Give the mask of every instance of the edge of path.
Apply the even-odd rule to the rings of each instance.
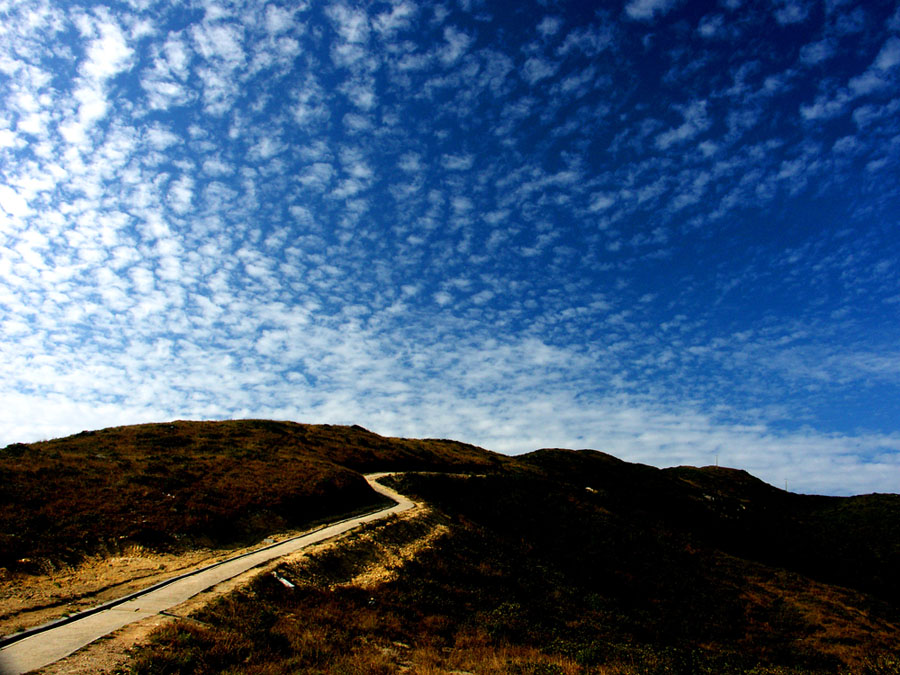
[[[397,472],[382,472],[373,474],[365,474],[365,478],[374,491],[393,500],[395,504],[356,514],[337,520],[324,523],[317,527],[286,539],[227,558],[172,577],[152,585],[98,605],[22,631],[0,637],[0,650],[8,646],[27,638],[79,620],[122,604],[186,578],[199,574],[227,563],[235,561],[310,535],[336,525],[362,518],[368,518],[386,512],[395,513],[413,508],[416,504],[404,496],[378,483],[377,480]]]

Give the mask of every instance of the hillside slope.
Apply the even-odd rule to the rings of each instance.
[[[660,469],[626,462],[601,452],[547,449],[512,458],[453,441],[383,438],[364,429],[249,420],[232,422],[182,422],[114,428],[0,451],[0,549],[14,574],[75,560],[92,548],[110,550],[120,541],[143,541],[146,546],[170,549],[232,542],[376,504],[374,496],[359,486],[360,471],[409,471],[385,480],[429,506],[413,520],[389,521],[277,571],[293,590],[268,575],[161,632],[122,671],[136,673],[397,673],[752,673],[776,675],[900,673],[900,557],[900,495],[877,495],[841,498],[795,495],[770,486],[742,471],[717,467]]]
[[[202,545],[222,546],[242,543],[288,527],[302,527],[335,515],[373,507],[382,501],[367,485],[359,472],[398,470],[486,470],[503,465],[505,457],[455,441],[387,439],[361,428],[247,420],[215,422],[177,422],[111,428],[38,443],[10,445],[0,451],[0,567],[15,571],[38,572],[63,563],[72,564],[91,554],[117,551],[131,544],[165,550]]]
[[[518,457],[517,461],[537,474],[586,493],[586,500],[617,513],[624,513],[643,528],[654,527],[688,536],[693,540],[740,557],[807,575],[820,581],[847,586],[873,594],[900,605],[900,509],[900,496],[875,494],[850,497],[809,496],[786,492],[767,484],[744,471],[719,467],[680,467],[664,469],[629,463],[597,451],[546,449]]]
[[[638,512],[579,484],[582,473],[554,479],[535,467],[534,457],[505,472],[482,476],[407,474],[388,479],[397,489],[429,504],[432,510],[415,521],[390,521],[347,539],[343,544],[278,567],[277,574],[295,585],[288,590],[271,575],[162,630],[122,668],[125,673],[215,673],[238,669],[244,673],[476,673],[645,675],[650,674],[883,675],[900,672],[900,608],[876,596],[814,580],[793,571],[728,554],[686,529],[666,526],[667,516],[648,507]],[[609,466],[668,483],[670,475],[602,458]],[[730,486],[739,491],[747,476],[724,474],[723,491]],[[416,541],[427,541],[412,557],[399,554]],[[627,493],[637,486],[619,483],[614,489]]]

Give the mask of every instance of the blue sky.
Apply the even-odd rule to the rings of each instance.
[[[512,454],[547,446],[593,448],[659,466],[719,463],[744,468],[779,487],[834,494],[900,490],[900,13],[895,2],[627,0],[615,3],[515,2],[229,2],[94,4],[31,1],[0,5],[0,445],[132,422],[249,417],[360,424],[385,435],[456,438]]]

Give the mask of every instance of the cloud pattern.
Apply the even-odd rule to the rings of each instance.
[[[547,446],[592,447],[656,465],[721,463],[746,468],[775,484],[834,494],[900,490],[900,235],[900,13],[892,2],[763,3],[632,0],[605,9],[478,2],[279,3],[254,0],[85,4],[35,1],[0,4],[0,444],[128,422],[182,418],[268,417],[365,425],[384,434],[453,437],[511,453]]]

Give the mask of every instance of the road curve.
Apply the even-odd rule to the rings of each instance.
[[[128,624],[157,614],[183,602],[203,591],[255,567],[308,546],[336,536],[363,524],[411,509],[416,503],[375,481],[389,473],[365,475],[370,487],[393,500],[396,504],[376,512],[339,521],[302,535],[215,564],[177,577],[60,621],[26,631],[18,636],[7,636],[3,641],[15,640],[0,649],[0,675],[17,675],[48,665],[65,657],[92,642]]]

